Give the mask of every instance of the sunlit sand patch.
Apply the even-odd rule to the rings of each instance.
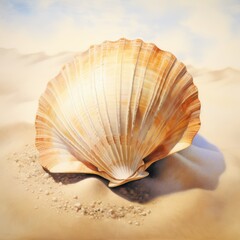
[[[144,223],[144,218],[148,216],[151,212],[151,210],[143,206],[132,203],[128,205],[121,205],[103,201],[96,199],[89,203],[80,200],[78,195],[69,196],[65,191],[69,184],[73,184],[82,180],[90,176],[83,174],[56,174],[53,176],[44,170],[38,162],[38,153],[34,145],[29,145],[27,144],[22,151],[11,154],[8,157],[9,162],[14,165],[17,169],[18,174],[15,176],[24,186],[25,191],[31,193],[32,197],[37,199],[39,204],[34,207],[36,211],[41,209],[42,205],[47,205],[50,207],[55,209],[58,214],[65,212],[67,212],[74,217],[86,217],[93,219],[100,220],[104,218],[109,218],[117,220],[121,220],[131,225],[138,226]]]

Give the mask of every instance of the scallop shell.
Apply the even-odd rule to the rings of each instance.
[[[168,52],[161,50],[153,44],[144,42],[138,39],[134,40],[121,39],[115,42],[107,41],[99,45],[92,46],[86,51],[75,57],[73,61],[64,66],[58,76],[49,82],[45,91],[40,99],[35,123],[36,129],[36,146],[40,155],[40,162],[43,167],[51,172],[72,173],[86,173],[99,175],[109,180],[109,186],[113,187],[148,176],[147,169],[152,163],[189,146],[200,127],[200,105],[197,88],[193,83],[191,75],[187,71],[185,65],[177,60],[175,56]]]

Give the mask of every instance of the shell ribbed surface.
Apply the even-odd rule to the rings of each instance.
[[[115,42],[105,42],[100,45],[91,46],[88,50],[75,57],[73,61],[65,65],[57,77],[51,80],[39,101],[39,106],[36,118],[36,146],[40,154],[40,164],[51,172],[75,172],[95,174],[102,176],[110,181],[110,186],[117,186],[130,181],[142,178],[148,175],[145,170],[154,162],[163,158],[190,145],[200,126],[199,116],[200,112],[200,105],[197,89],[193,83],[191,75],[187,71],[185,65],[179,62],[171,53],[161,50],[151,43],[145,43],[141,40],[131,40],[121,39]]]

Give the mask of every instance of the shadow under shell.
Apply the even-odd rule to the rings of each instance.
[[[145,203],[159,196],[163,195],[195,188],[199,188],[209,190],[213,190],[217,187],[220,175],[225,171],[225,164],[223,155],[217,147],[211,144],[198,134],[190,147],[156,162],[147,169],[150,175],[142,179],[127,183],[118,187],[110,188],[116,194],[130,201],[134,202]],[[90,177],[96,178],[108,185],[108,181],[98,176],[85,174],[48,173],[53,177],[56,182],[62,182],[62,184],[70,184],[78,182]]]

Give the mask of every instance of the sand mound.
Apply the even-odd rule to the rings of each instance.
[[[39,204],[35,206],[35,209],[39,209],[38,205],[42,205],[44,203],[49,206],[57,209],[57,213],[61,214],[63,211],[75,216],[79,217],[83,215],[91,218],[89,219],[95,219],[110,218],[114,219],[127,218],[128,223],[137,225],[144,220],[140,218],[148,215],[151,211],[140,206],[136,206],[131,204],[127,206],[114,204],[110,201],[104,203],[98,200],[101,196],[101,194],[105,194],[106,190],[100,194],[100,196],[96,196],[95,201],[92,197],[86,198],[86,195],[83,196],[73,192],[72,193],[67,189],[67,185],[79,182],[90,177],[89,175],[79,174],[51,174],[45,171],[38,162],[38,153],[33,145],[26,144],[22,152],[14,153],[10,156],[8,156],[9,163],[16,163],[16,166],[12,166],[13,168],[17,166],[18,175],[14,178],[19,180],[24,186],[26,191],[32,193],[32,196],[39,200]],[[88,184],[93,180],[90,180]],[[100,183],[99,188],[101,188]]]

